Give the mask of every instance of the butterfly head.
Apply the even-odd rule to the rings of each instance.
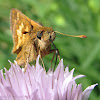
[[[42,28],[44,29],[38,31],[37,34],[38,46],[41,48],[39,49],[44,49],[48,47],[49,45],[49,43],[50,45],[52,40],[53,42],[56,36],[56,33],[54,32],[52,28],[46,27]]]

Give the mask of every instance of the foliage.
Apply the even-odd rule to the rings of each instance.
[[[76,69],[76,74],[83,74],[87,76],[85,79],[83,77],[83,81],[81,81],[84,85],[83,89],[84,88],[85,88],[89,85],[96,83],[100,83],[100,77],[99,79],[100,73],[99,74],[100,68],[100,20],[100,5],[99,0],[0,0],[0,68],[4,67],[9,68],[10,64],[8,63],[8,59],[12,61],[15,59],[16,55],[11,54],[11,51],[13,46],[12,35],[10,31],[10,25],[9,20],[10,12],[11,8],[16,8],[20,10],[26,15],[30,18],[41,23],[45,26],[47,26],[51,27],[55,30],[56,30],[65,34],[70,34],[77,35],[82,34],[87,35],[88,38],[84,39],[70,37],[66,37],[59,34],[57,34],[54,43],[59,50],[60,54],[60,57],[64,59],[64,64],[66,67],[68,63],[69,64],[71,70],[74,66]],[[99,100],[100,98],[99,94],[100,90],[100,86],[97,86],[93,92],[92,92],[90,100]],[[49,61],[52,59],[53,54],[50,54],[43,59],[46,66],[46,62],[48,62],[49,66],[51,66]],[[54,62],[53,60],[53,66],[54,64],[55,60]]]

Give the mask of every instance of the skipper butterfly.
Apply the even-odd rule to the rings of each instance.
[[[64,34],[59,32],[54,31],[51,27],[45,27],[41,25],[33,20],[32,20],[23,14],[23,13],[16,9],[12,9],[10,15],[10,25],[12,33],[13,41],[14,44],[12,52],[17,54],[16,60],[18,64],[19,65],[26,68],[25,66],[27,62],[27,58],[28,60],[28,62],[32,62],[32,61],[36,60],[36,59],[39,54],[42,61],[43,66],[44,66],[42,58],[43,57],[51,53],[54,53],[54,55],[51,61],[52,62],[55,56],[56,53],[56,59],[57,61],[57,55],[60,61],[60,58],[58,50],[54,44],[53,42],[56,36],[56,33],[59,33],[63,35],[77,37],[84,38],[87,36],[83,35],[77,36]],[[51,44],[53,44],[54,48],[55,49],[51,49]],[[55,63],[56,66],[56,61]]]

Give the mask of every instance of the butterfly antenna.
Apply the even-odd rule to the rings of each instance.
[[[62,35],[74,37],[84,38],[88,38],[87,37],[86,35],[70,35],[58,32],[59,31],[53,31]]]

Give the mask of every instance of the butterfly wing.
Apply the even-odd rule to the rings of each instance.
[[[29,34],[23,34],[26,32],[30,32],[31,29],[32,31],[32,27],[35,31],[38,26],[38,28],[43,26],[41,26],[41,25],[30,19],[21,12],[20,11],[16,9],[12,9],[11,11],[10,18],[10,26],[12,33],[14,45],[13,50],[12,52],[15,53],[19,54],[17,53],[19,53],[21,49],[24,44],[24,42],[28,40],[29,38]]]
[[[16,58],[16,60],[18,64],[19,65],[23,67],[25,66],[23,65],[26,65],[27,58],[28,58],[28,62],[32,62],[32,61],[36,60],[37,56],[37,51],[36,51],[34,46],[34,42],[26,42],[23,46],[21,50],[18,54]]]

